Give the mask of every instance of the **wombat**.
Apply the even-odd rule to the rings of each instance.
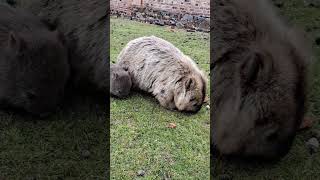
[[[109,6],[108,1],[104,0],[93,0],[89,1],[85,0],[57,0],[53,1],[43,0],[15,0],[13,4],[17,7],[22,7],[37,15],[50,25],[54,25],[65,35],[69,49],[70,55],[70,61],[72,76],[72,81],[75,86],[83,90],[97,90],[105,92],[107,96],[110,90],[109,85],[109,52],[107,35],[109,30],[108,26]]]
[[[7,106],[17,108],[21,108],[35,115],[43,116],[53,111],[63,96],[65,85],[69,76],[68,54],[64,43],[64,39],[60,33],[56,31],[49,31],[48,27],[37,17],[23,10],[10,7],[4,4],[0,4],[0,100],[1,106]]]
[[[120,98],[123,98],[129,95],[130,91],[132,85],[131,78],[128,72],[124,69],[118,65],[114,64],[110,64],[110,94]]]
[[[219,152],[226,155],[235,155],[239,157],[256,157],[270,159],[282,158],[288,152],[306,110],[306,88],[307,76],[310,53],[302,35],[279,19],[270,3],[265,0],[215,0],[213,4],[213,28],[212,32],[213,38],[212,50],[213,56],[211,63],[211,87],[212,107],[211,111],[213,119],[212,130],[212,142]]]
[[[162,106],[172,110],[177,109],[180,111],[197,112],[201,107],[205,98],[207,81],[205,76],[198,68],[195,63],[172,44],[164,40],[151,35],[150,37],[143,37],[130,41],[122,51],[118,57],[118,64],[129,71],[132,81],[133,87],[153,94]]]

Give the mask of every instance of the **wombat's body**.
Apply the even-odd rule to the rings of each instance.
[[[53,1],[43,0],[15,0],[15,6],[25,8],[35,14],[46,20],[51,24],[56,24],[58,28],[65,36],[68,43],[70,54],[70,62],[72,75],[72,79],[75,85],[83,88],[88,87],[91,89],[100,90],[109,93],[109,73],[108,44],[107,37],[108,33],[107,22],[107,17],[109,9],[108,1],[104,0],[57,0]]]
[[[132,85],[131,78],[128,72],[124,69],[118,65],[114,64],[110,64],[110,93],[115,96],[121,98],[125,97],[129,95],[130,91]]]
[[[69,69],[67,49],[64,45],[62,36],[57,32],[49,31],[48,27],[37,17],[23,10],[12,8],[4,4],[0,4],[0,102],[2,106],[7,106],[24,109],[29,112],[36,115],[45,115],[54,110],[57,105],[63,96],[66,83],[69,76]]]
[[[306,75],[309,56],[304,44],[299,40],[300,36],[278,19],[271,6],[265,0],[215,0],[213,6],[213,57],[211,67],[212,83],[211,81],[212,90],[211,95],[213,104],[212,111],[213,122],[212,127],[212,139],[214,144],[222,154],[271,158],[281,157],[287,153],[291,145],[297,129],[301,122],[305,111]]]
[[[153,94],[160,103],[163,106],[169,109],[177,109],[181,111],[186,111],[195,112],[200,109],[205,97],[206,91],[206,78],[191,59],[183,54],[183,53],[170,43],[162,39],[152,36],[150,37],[143,37],[130,41],[122,51],[118,57],[118,64],[124,68],[127,69],[132,79],[133,87]]]

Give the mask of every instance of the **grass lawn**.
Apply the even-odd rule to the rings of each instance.
[[[94,98],[79,96],[75,96],[67,100],[58,112],[54,115],[46,119],[36,119],[26,115],[9,112],[0,111],[0,179],[82,179],[101,179],[106,178],[106,170],[108,155],[106,152],[107,148],[106,134],[107,118],[105,105],[107,101],[102,102]]]
[[[305,7],[303,1],[299,0],[281,0],[285,3],[280,12],[288,18],[292,23],[305,28],[308,32],[311,41],[314,45],[314,50],[315,56],[314,63],[312,67],[313,71],[310,85],[309,104],[309,115],[315,118],[316,122],[312,129],[300,132],[295,140],[293,147],[288,155],[279,162],[270,164],[237,162],[231,162],[218,157],[215,158],[214,175],[213,175],[215,179],[251,179],[255,180],[264,179],[286,179],[290,180],[311,179],[320,179],[320,152],[310,155],[307,151],[305,143],[311,136],[311,130],[320,129],[319,119],[320,115],[320,46],[315,44],[315,39],[320,37],[320,9],[312,7]]]
[[[149,95],[135,92],[125,100],[111,98],[111,117],[110,121],[111,127],[111,179],[162,179],[166,178],[175,179],[208,179],[210,174],[209,164],[210,160],[209,129],[210,128],[209,119],[210,112],[203,106],[201,110],[195,115],[191,115],[170,111],[160,106],[154,98]],[[201,33],[192,33],[181,30],[170,31],[167,27],[162,27],[121,19],[111,18],[111,59],[113,64],[122,49],[129,41],[142,36],[154,35],[165,39],[172,43],[186,54],[196,61],[200,67],[208,74],[209,70],[210,55],[209,44],[209,34]],[[146,171],[144,177],[138,177],[136,173],[140,170]],[[167,127],[169,123],[175,123],[177,126],[174,130]]]

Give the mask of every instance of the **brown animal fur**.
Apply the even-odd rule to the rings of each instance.
[[[279,20],[272,7],[265,0],[215,0],[213,6],[213,40],[212,49],[213,57],[211,67],[211,87],[212,107],[211,111],[213,119],[212,130],[212,142],[222,154],[249,157],[275,158],[284,156],[288,151],[305,112],[306,92],[306,77],[309,53],[300,35],[291,28]]]
[[[21,108],[33,114],[43,116],[54,110],[63,96],[65,85],[69,76],[69,67],[66,48],[63,43],[63,38],[56,32],[52,32],[36,17],[20,9],[15,9],[8,6],[0,4],[0,102],[2,106],[8,106],[16,108]]]
[[[56,0],[52,1],[44,0],[14,0],[17,7],[20,7],[25,9],[40,17],[49,24],[54,25],[64,34],[67,44],[69,52],[69,59],[71,71],[71,81],[77,90],[83,90],[96,92],[97,90],[102,92],[106,95],[108,95],[110,89],[109,85],[109,61],[108,52],[109,48],[107,35],[109,34],[107,26],[109,11],[108,1],[102,0]]]

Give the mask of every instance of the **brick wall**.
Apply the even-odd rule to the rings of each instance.
[[[110,3],[110,9],[113,11],[127,12],[129,9],[131,5],[131,0],[111,0]]]
[[[173,13],[184,14],[201,15],[209,17],[210,15],[210,0],[112,0],[110,1],[111,9],[111,10],[125,12],[130,13],[132,7],[151,7],[156,10],[160,10],[167,11]]]

